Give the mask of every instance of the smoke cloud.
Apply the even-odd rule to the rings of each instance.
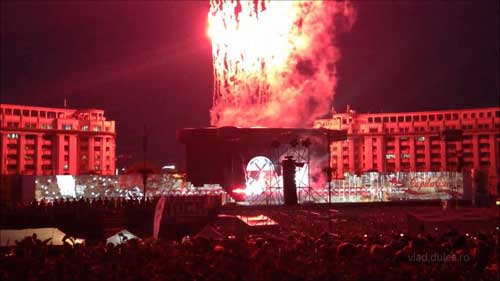
[[[348,31],[354,23],[355,17],[354,9],[348,2],[320,1],[223,1],[211,1],[211,9],[209,13],[209,34],[212,40],[214,67],[214,89],[213,106],[211,110],[211,122],[212,126],[267,127],[310,127],[316,119],[328,112],[331,106],[337,80],[335,65],[340,57],[336,39],[339,33]]]

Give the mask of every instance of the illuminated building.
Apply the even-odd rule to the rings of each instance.
[[[457,171],[460,166],[460,155],[463,160],[462,168],[468,171],[472,169],[485,171],[489,177],[490,189],[492,193],[496,193],[494,186],[498,182],[500,126],[500,107],[413,112],[360,114],[348,109],[346,113],[335,113],[328,119],[322,119],[315,121],[314,127],[348,131],[348,137],[347,141],[331,143],[331,164],[338,178],[347,173],[360,173],[368,171],[390,172],[429,171]],[[445,140],[442,136],[446,130],[458,130],[463,135],[459,138],[454,140]]]
[[[0,135],[1,175],[60,175],[64,174],[79,175],[90,174],[113,175],[115,170],[115,121],[106,120],[103,110],[93,109],[85,109],[79,110],[75,109],[39,107],[4,104],[0,104]]]

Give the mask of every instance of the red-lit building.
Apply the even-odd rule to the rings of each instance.
[[[2,175],[60,175],[64,174],[79,175],[91,174],[112,175],[115,170],[115,121],[106,120],[103,110],[93,109],[81,109],[51,108],[4,104],[0,104],[0,171]]]
[[[348,131],[348,140],[341,142],[336,142],[331,145],[331,164],[340,178],[345,173],[358,173],[375,170],[380,172],[417,171],[457,171],[461,155],[463,160],[462,168],[468,170],[472,169],[481,170],[488,174],[491,193],[496,193],[496,187],[499,177],[500,106],[485,108],[413,112],[360,114],[348,109],[346,113],[334,113],[331,118],[316,120],[314,127]],[[461,132],[461,138],[451,140],[443,138],[443,131],[452,130]]]

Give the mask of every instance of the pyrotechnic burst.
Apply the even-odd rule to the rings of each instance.
[[[339,60],[339,54],[335,44],[335,37],[339,32],[349,29],[354,19],[353,9],[347,2],[319,1],[281,1],[259,0],[250,1],[222,0],[212,0],[208,19],[209,23],[208,33],[212,41],[212,46],[214,69],[214,85],[213,106],[211,112],[211,123],[215,126],[232,126],[249,127],[256,126],[279,127],[304,127],[312,124],[315,119],[329,110],[336,83],[335,63]]]

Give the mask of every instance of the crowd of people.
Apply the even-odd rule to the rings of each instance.
[[[46,227],[56,227],[69,234],[89,240],[101,239],[109,220],[122,220],[118,225],[124,228],[133,229],[140,233],[149,232],[152,227],[153,219],[157,198],[148,198],[144,199],[138,198],[125,199],[121,198],[98,198],[91,200],[87,198],[73,199],[60,199],[50,201],[38,201],[34,200],[27,205],[7,206],[1,206],[0,219],[0,229],[12,229]],[[214,215],[220,207],[220,197],[209,195],[191,195],[189,196],[167,196],[167,204],[165,204],[165,215],[187,214],[203,216]]]
[[[113,245],[102,242],[92,245],[68,245],[55,247],[34,237],[27,237],[12,248],[3,249],[0,258],[0,280],[486,280],[498,280],[498,233],[461,233],[453,231],[438,235],[427,233],[411,235],[407,232],[404,213],[394,209],[381,208],[376,210],[369,209],[334,213],[330,210],[316,211],[281,209],[264,211],[269,216],[280,224],[279,232],[263,232],[259,234],[239,237],[230,235],[219,238],[197,235],[173,241],[147,239],[142,241],[132,240],[120,245]]]

